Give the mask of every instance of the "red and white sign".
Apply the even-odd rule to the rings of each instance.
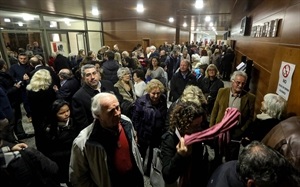
[[[279,79],[277,88],[276,93],[281,96],[285,99],[288,100],[289,95],[291,86],[292,84],[292,77],[295,69],[295,65],[290,63],[285,62],[283,61],[280,68],[279,73]]]

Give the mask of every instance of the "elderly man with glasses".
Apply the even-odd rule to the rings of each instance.
[[[224,153],[225,161],[234,160],[238,158],[240,145],[239,140],[240,142],[242,136],[244,132],[252,121],[254,117],[255,101],[255,96],[251,93],[247,92],[243,89],[246,83],[247,79],[247,74],[242,71],[235,71],[231,77],[231,87],[225,88],[221,88],[218,93],[211,115],[210,122],[210,127],[221,121],[225,113],[226,108],[231,107],[237,108],[241,112],[241,116],[238,125],[230,131],[231,142],[225,146],[225,151],[219,155],[219,150],[216,154],[216,158],[217,156],[220,162]]]

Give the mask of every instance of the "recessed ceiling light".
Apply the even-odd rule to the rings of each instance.
[[[187,23],[185,23],[187,22],[183,23],[183,27],[187,27]]]
[[[22,15],[24,21],[29,21],[34,20],[34,17],[32,15],[25,13]]]
[[[212,21],[211,23],[210,21],[209,26],[211,26],[212,28],[213,24]]]
[[[99,15],[99,12],[97,8],[93,8],[92,11],[92,15],[96,16]]]
[[[22,22],[18,22],[18,24],[21,28],[23,25],[23,23]]]
[[[172,17],[170,17],[169,20],[170,23],[173,23],[174,22],[174,18]]]
[[[10,22],[12,21],[8,18],[4,18],[4,22]]]
[[[203,0],[196,0],[195,4],[195,8],[199,9],[203,8]]]
[[[208,22],[212,19],[211,18],[210,16],[206,16],[205,19],[206,22]]]
[[[139,5],[138,3],[136,9],[138,13],[140,13],[144,12],[144,8],[143,4],[139,3]]]

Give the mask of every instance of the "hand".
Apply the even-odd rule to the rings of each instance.
[[[59,90],[58,89],[57,85],[55,85],[54,84],[53,89],[55,92]]]
[[[23,76],[23,80],[26,80],[24,81],[29,80],[29,76],[25,73]]]
[[[181,136],[180,141],[177,145],[176,147],[177,151],[178,154],[185,157],[186,156],[190,155],[192,151],[191,146],[186,146],[184,140],[183,136],[182,138]]]
[[[0,130],[3,130],[9,123],[8,119],[6,118],[2,119],[0,121]]]
[[[20,144],[15,144],[17,145],[13,146],[11,150],[14,151],[19,151],[28,147],[28,145],[24,143],[18,143]]]

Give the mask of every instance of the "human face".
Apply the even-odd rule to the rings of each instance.
[[[133,76],[134,82],[137,82],[141,79],[137,77],[136,73],[134,73]]]
[[[19,62],[22,64],[26,64],[27,62],[27,56],[23,55],[19,55],[18,58]]]
[[[158,65],[158,60],[155,58],[153,58],[151,62],[152,62],[153,67],[157,67]]]
[[[232,82],[232,92],[234,93],[238,93],[242,92],[243,89],[245,84],[246,84],[246,80],[245,77],[237,75],[233,81]]]
[[[63,105],[59,110],[56,115],[57,117],[58,122],[67,122],[68,118],[69,120],[70,114],[70,110],[68,105]]]
[[[127,72],[123,75],[122,80],[127,83],[128,82],[130,81],[131,77],[129,72]]]
[[[161,92],[159,88],[158,87],[153,89],[149,92],[150,99],[152,104],[157,104],[159,101],[161,94]]]
[[[186,131],[186,134],[192,134],[199,131],[201,129],[201,125],[203,120],[202,116],[195,118],[190,125]]]
[[[212,68],[207,70],[209,78],[210,77],[215,77],[216,75],[216,70]]]
[[[99,84],[100,78],[100,73],[95,69],[97,68],[89,68],[84,70],[84,81],[86,84],[94,89],[97,89]]]
[[[183,72],[187,72],[189,68],[188,65],[189,64],[185,61],[181,61],[180,66],[180,71]]]
[[[106,100],[101,103],[102,107],[99,119],[101,123],[101,124],[104,128],[113,129],[117,129],[121,116],[121,112],[118,100],[113,96],[108,96]]]

